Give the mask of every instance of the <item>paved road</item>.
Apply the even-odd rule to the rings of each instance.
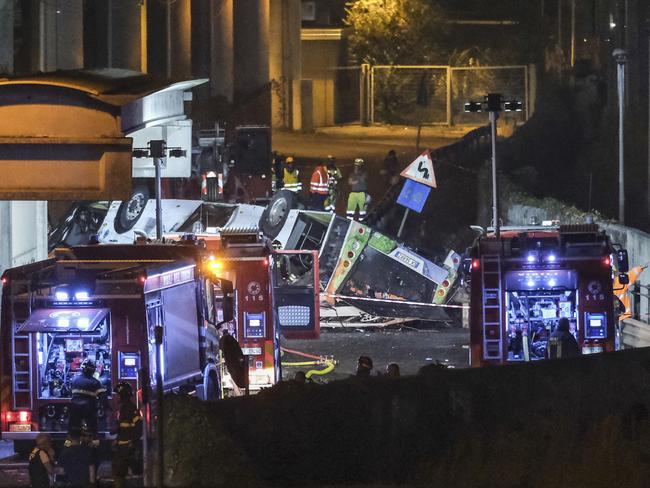
[[[339,362],[334,372],[323,378],[330,379],[342,379],[354,374],[358,357],[362,355],[370,356],[373,360],[376,371],[383,371],[388,363],[395,362],[399,364],[403,375],[416,374],[421,367],[438,361],[457,368],[468,367],[468,353],[469,329],[455,328],[434,328],[436,329],[416,330],[411,329],[368,331],[357,329],[349,331],[322,332],[319,340],[285,340],[282,346],[315,355],[333,355]],[[284,378],[291,378],[298,369],[306,370],[308,368],[286,367],[283,372]],[[286,355],[286,361],[300,361],[296,355]]]

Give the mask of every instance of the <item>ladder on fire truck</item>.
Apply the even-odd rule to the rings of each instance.
[[[31,393],[32,377],[32,344],[29,334],[25,333],[18,333],[17,330],[22,323],[29,317],[30,311],[31,299],[28,299],[27,310],[27,316],[19,316],[15,301],[14,293],[11,293],[10,305],[11,305],[13,321],[11,334],[12,336],[12,393],[13,407],[16,409],[32,409],[32,397]],[[31,297],[31,292],[27,295]]]
[[[500,360],[502,357],[502,348],[503,346],[502,337],[503,310],[502,305],[503,289],[501,262],[501,256],[499,252],[495,254],[485,254],[481,256],[482,282],[482,294],[483,344],[483,358],[486,360]]]

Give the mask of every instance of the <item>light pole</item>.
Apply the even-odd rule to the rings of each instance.
[[[481,102],[471,101],[464,104],[465,112],[481,112],[485,110],[489,112],[489,119],[491,127],[492,168],[493,209],[493,222],[495,235],[498,240],[500,236],[498,193],[497,164],[496,150],[497,126],[498,113],[502,110],[507,111],[523,111],[523,105],[521,101],[513,100],[503,100],[502,94],[487,94]]]
[[[623,49],[618,48],[612,52],[617,64],[617,81],[618,103],[618,141],[619,191],[619,222],[624,225],[625,217],[625,205],[624,182],[624,117],[625,95],[625,67],[627,60],[627,52]]]
[[[170,148],[166,146],[165,140],[150,140],[147,148],[133,148],[132,154],[134,158],[140,158],[151,157],[154,163],[155,175],[156,223],[156,240],[162,239],[163,232],[162,213],[162,191],[161,184],[163,164],[163,160],[166,156],[165,153],[169,151],[169,157],[185,157],[186,151],[178,147]]]

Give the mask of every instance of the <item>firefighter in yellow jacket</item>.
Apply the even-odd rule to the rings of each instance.
[[[126,382],[121,382],[115,387],[114,392],[119,395],[119,401],[120,407],[119,412],[118,427],[112,433],[117,434],[113,450],[112,468],[114,480],[114,486],[117,488],[122,488],[126,486],[126,478],[130,467],[137,475],[142,468],[137,460],[142,458],[139,454],[139,441],[142,435],[142,418],[138,409],[133,400],[133,390],[130,384]]]
[[[292,156],[288,156],[285,161],[284,166],[284,175],[283,179],[284,183],[284,188],[293,192],[298,193],[302,191],[302,185],[299,178],[299,170],[295,167],[294,163],[294,159]]]

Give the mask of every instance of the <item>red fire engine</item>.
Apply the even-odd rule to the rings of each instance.
[[[235,230],[223,230],[219,236],[203,236],[211,256],[207,265],[215,275],[224,278],[234,286],[235,318],[232,330],[249,362],[248,378],[250,390],[254,392],[273,385],[281,379],[280,359],[280,334],[287,338],[318,338],[319,331],[318,255],[316,251],[270,251],[267,241],[260,239],[258,231],[245,229]],[[230,375],[224,370],[224,388],[230,393],[238,390]]]
[[[100,436],[110,430],[111,413],[117,405],[111,397],[112,387],[121,381],[128,381],[137,392],[156,382],[156,353],[162,355],[160,363],[164,390],[195,391],[197,395],[206,399],[220,398],[218,334],[216,320],[218,304],[215,298],[226,282],[205,276],[201,270],[199,245],[154,245],[86,246],[57,250],[54,258],[8,270],[3,274],[2,309],[0,329],[1,361],[0,423],[3,439],[13,439],[18,450],[25,450],[38,432],[48,431],[54,438],[66,436],[71,379],[80,371],[80,365],[85,357],[96,361],[98,378],[108,391],[108,398],[100,404],[98,411]],[[162,327],[163,337],[156,342],[156,327]]]
[[[56,439],[66,437],[70,395],[70,381],[80,370],[81,361],[88,357],[96,361],[98,378],[110,393],[98,408],[100,437],[110,431],[112,414],[117,405],[110,395],[113,385],[126,380],[147,399],[156,380],[156,365],[160,364],[164,391],[183,391],[213,401],[222,396],[220,338],[225,329],[236,337],[249,357],[251,386],[256,389],[274,384],[280,377],[279,348],[279,327],[285,327],[287,332],[318,333],[318,313],[317,272],[307,272],[304,264],[317,265],[317,259],[309,252],[297,253],[287,269],[279,258],[274,260],[269,248],[257,235],[235,234],[219,239],[220,249],[212,259],[203,242],[191,237],[174,244],[98,245],[59,249],[51,259],[7,270],[2,277],[2,309],[0,327],[0,426],[3,438],[14,440],[16,450],[27,451],[38,432],[48,432]],[[276,281],[277,272],[289,281]],[[151,406],[145,402],[142,406],[146,413]]]
[[[606,234],[593,224],[547,227],[503,228],[498,239],[491,233],[480,235],[471,250],[470,273],[471,292],[470,303],[470,361],[472,366],[533,361],[548,357],[549,340],[561,318],[568,318],[572,332],[583,354],[615,350],[615,325],[614,298],[612,290],[613,260],[618,258],[618,269],[625,281],[627,266],[627,251],[616,250]]]

